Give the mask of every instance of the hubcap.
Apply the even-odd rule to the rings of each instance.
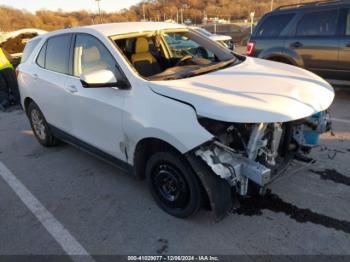
[[[31,119],[33,126],[34,131],[37,136],[42,140],[45,140],[46,138],[46,132],[43,118],[39,111],[35,109],[34,108],[31,112]]]
[[[158,197],[169,207],[176,208],[182,208],[186,207],[190,199],[190,195],[188,186],[181,173],[173,166],[167,163],[160,165],[154,170],[152,180],[152,184]]]

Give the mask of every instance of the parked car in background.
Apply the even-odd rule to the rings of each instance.
[[[204,28],[196,27],[190,27],[197,32],[198,32],[215,41],[222,45],[231,50],[233,50],[235,49],[235,45],[232,40],[232,37],[230,36],[225,35],[213,34],[205,29]]]
[[[209,23],[201,25],[201,27],[214,34],[226,35],[232,37],[232,39],[233,43],[238,44],[242,44],[242,41],[247,38],[250,34],[250,27],[243,26],[236,24],[232,23],[224,24],[220,24]]]
[[[154,199],[163,210],[176,217],[187,217],[194,214],[203,206],[211,206],[217,220],[227,214],[238,195],[246,196],[254,189],[264,188],[283,172],[290,161],[308,153],[317,142],[319,134],[328,130],[329,119],[326,111],[333,101],[335,91],[327,82],[310,72],[296,67],[239,55],[182,25],[166,23],[135,23],[106,24],[56,31],[32,39],[25,49],[22,61],[18,68],[18,79],[23,107],[28,117],[37,140],[44,146],[54,146],[59,139],[86,150],[141,178],[146,178]]]
[[[247,46],[247,55],[285,63],[305,68],[327,79],[345,80],[350,81],[350,1],[322,1],[304,4],[282,6],[264,16],[260,21],[253,33]]]

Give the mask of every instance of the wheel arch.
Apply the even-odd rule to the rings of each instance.
[[[275,56],[271,56],[265,59],[272,61],[283,63],[291,65],[296,65],[294,61],[290,60],[290,59],[280,55],[273,55]]]
[[[31,102],[32,104],[32,102],[35,103],[35,102],[32,98],[28,97],[27,96],[24,100],[23,104],[24,108],[24,110],[26,113],[27,115],[28,113],[28,108]]]
[[[141,139],[136,145],[135,148],[133,155],[133,161],[134,171],[137,177],[141,179],[145,179],[145,169],[148,161],[153,154],[157,152],[162,152],[160,151],[166,150],[178,153],[179,155],[183,154],[173,145],[159,138],[151,137]]]
[[[285,63],[296,66],[302,67],[304,66],[303,59],[293,50],[281,47],[277,47],[275,48],[267,49],[263,51],[259,54],[259,58]]]

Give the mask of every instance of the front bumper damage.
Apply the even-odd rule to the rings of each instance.
[[[282,167],[307,147],[313,147],[307,143],[310,131],[320,134],[329,130],[330,124],[330,120],[327,113],[320,113],[307,119],[286,124],[269,124],[261,123],[251,125],[249,136],[246,141],[243,152],[231,147],[228,143],[218,137],[214,140],[207,143],[193,150],[187,154],[187,158],[200,179],[208,195],[213,213],[216,221],[222,218],[233,208],[233,202],[238,195],[243,196],[248,196],[248,187],[252,182],[260,188],[263,188],[273,181],[273,176],[281,172]],[[228,127],[227,130],[233,130],[234,128]]]
[[[230,151],[223,145],[215,141],[214,144],[215,146],[210,149],[200,149],[195,152],[196,155],[202,158],[211,168],[214,172],[216,174],[223,179],[225,179],[231,186],[235,186],[238,184],[244,184],[246,179],[252,180],[257,184],[261,186],[268,184],[271,178],[271,170],[263,165],[259,163],[248,158],[243,157]],[[247,187],[240,191],[240,195],[246,195],[247,191]]]

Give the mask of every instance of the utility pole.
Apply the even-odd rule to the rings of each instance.
[[[183,8],[181,8],[180,10],[181,14],[180,12],[181,22],[182,25],[184,23],[183,19],[184,21],[183,12]]]
[[[102,0],[94,0],[96,1],[98,6],[98,10],[100,21],[101,24],[102,22],[102,18],[101,14],[100,1]]]
[[[163,0],[163,21],[167,20],[166,19],[165,8],[166,5],[165,0]]]
[[[273,11],[274,5],[274,0],[271,0],[271,11]]]
[[[254,21],[255,12],[251,12],[250,14],[251,26],[251,35],[253,33]]]
[[[145,4],[143,1],[142,5],[143,15],[143,20],[146,21],[145,12]]]

